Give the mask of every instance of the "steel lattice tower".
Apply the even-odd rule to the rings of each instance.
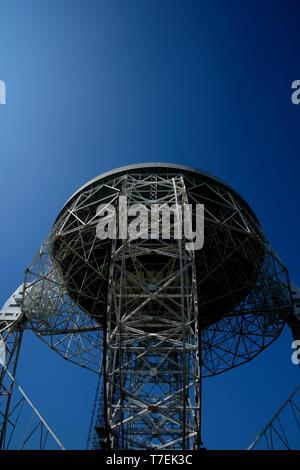
[[[31,328],[52,348],[65,358],[98,373],[99,381],[88,444],[89,448],[138,449],[197,449],[201,447],[201,379],[215,375],[251,360],[278,337],[287,322],[297,337],[299,330],[288,272],[267,240],[255,215],[243,198],[227,184],[199,170],[181,165],[150,163],[125,167],[103,174],[86,184],[71,197],[60,213],[49,236],[26,271],[21,304],[27,328]],[[126,196],[128,210],[133,204],[149,209],[155,207],[157,215],[153,223],[156,229],[163,228],[163,205],[175,207],[169,239],[144,232],[141,225],[139,239],[128,236],[100,239],[96,233],[99,220],[99,205],[116,208],[116,231],[122,234],[120,198]],[[188,203],[193,206],[188,223],[191,231],[195,229],[196,205],[204,205],[204,247],[199,250],[189,249],[184,239],[177,236],[179,215]],[[128,225],[134,216],[128,212]]]

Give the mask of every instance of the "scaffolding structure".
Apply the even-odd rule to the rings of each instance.
[[[140,164],[114,170],[91,181],[73,195],[61,211],[49,235],[25,273],[22,310],[27,326],[62,357],[99,374],[99,379],[87,448],[104,449],[199,449],[202,445],[201,409],[202,405],[201,383],[203,378],[218,374],[249,361],[278,338],[285,324],[295,325],[295,309],[288,273],[264,234],[256,217],[246,202],[229,186],[204,172],[180,165],[162,164]],[[158,213],[151,233],[140,223],[140,237],[127,236],[101,239],[97,236],[97,227],[102,214],[98,207],[105,205],[116,214],[116,231],[120,233],[120,197],[126,197],[129,223],[137,223],[129,209],[132,205]],[[178,236],[178,223],[188,204],[192,205],[188,225],[191,234],[196,222],[196,205],[204,205],[204,247],[198,250],[190,249],[184,238]],[[157,236],[164,223],[163,208],[167,206],[173,208],[169,238]]]

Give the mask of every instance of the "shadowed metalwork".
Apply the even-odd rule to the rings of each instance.
[[[100,374],[88,443],[88,448],[140,449],[153,448],[196,449],[201,447],[201,378],[215,375],[251,360],[277,338],[294,313],[288,273],[263,233],[255,216],[245,201],[229,186],[205,173],[181,165],[145,164],[130,166],[102,175],[81,188],[67,203],[60,213],[49,236],[26,271],[24,286],[23,309],[29,326],[53,349],[65,358]],[[96,208],[105,203],[115,207],[117,216],[119,196],[127,196],[128,205],[141,204],[150,209],[151,204],[170,204],[182,209],[187,204],[194,204],[190,225],[195,226],[195,204],[205,204],[205,240],[202,250],[187,250],[184,239],[175,239],[176,217],[171,222],[171,236],[169,240],[153,237],[99,240],[95,231],[100,218]]]

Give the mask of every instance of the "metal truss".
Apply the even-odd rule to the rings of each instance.
[[[129,171],[123,174],[115,174],[86,186],[70,200],[60,214],[50,234],[26,272],[24,310],[30,326],[42,340],[66,359],[101,374],[100,384],[91,426],[89,445],[104,448],[199,448],[201,444],[201,379],[225,371],[251,360],[278,337],[291,316],[293,308],[288,273],[262,232],[258,222],[246,204],[229,188],[202,175],[153,168],[148,171]],[[118,210],[119,195],[127,195],[128,204],[157,205],[168,204],[182,208],[187,204],[205,204],[205,247],[197,252],[186,250],[185,240],[152,238],[101,240],[95,235],[99,217],[97,209],[100,204],[112,204]],[[193,209],[191,223],[196,216]],[[176,229],[174,218],[172,229]]]
[[[148,240],[144,242],[124,241],[120,247],[115,241],[112,246],[110,274],[108,286],[107,321],[104,327],[103,371],[104,375],[104,426],[101,431],[105,434],[102,445],[117,448],[143,449],[148,448],[198,448],[200,444],[200,376],[197,294],[195,283],[195,266],[193,260],[193,253],[186,252],[180,240],[170,243],[160,240]],[[169,189],[164,197],[159,200],[155,194],[154,200],[173,202],[178,192],[179,204],[185,195],[179,177],[174,192],[172,180],[163,186]],[[148,265],[150,261],[157,266],[152,272]],[[138,202],[134,199],[132,193],[131,202]],[[153,192],[158,189],[153,184]]]
[[[265,427],[249,447],[248,450],[272,450],[300,450],[300,383],[293,392],[280,408],[271,420]]]
[[[0,312],[0,449],[3,450],[32,448],[41,450],[46,448],[50,440],[54,439],[55,443],[61,449],[65,449],[61,443],[47,423],[16,380],[16,374],[22,339],[24,330],[26,327],[26,320],[21,309],[23,286],[20,286],[16,291],[8,300]],[[27,429],[24,434],[23,429]]]
[[[1,356],[0,369],[0,449],[5,448],[7,444],[6,440],[8,427],[15,428],[14,424],[10,418],[10,407],[12,399],[14,384],[14,378],[16,371],[20,349],[23,331],[18,329],[13,329],[11,332],[9,328],[6,328],[0,337],[0,351]],[[2,329],[6,327],[6,324]]]
[[[25,289],[26,295],[23,305],[27,320],[27,327],[32,329],[47,345],[65,359],[93,371],[98,370],[102,352],[102,341],[100,331],[100,325],[71,299],[62,282],[58,273],[50,263],[48,250],[49,246],[45,244],[33,262],[27,269],[25,273]]]

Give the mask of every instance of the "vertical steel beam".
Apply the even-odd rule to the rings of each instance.
[[[167,449],[198,448],[200,440],[201,411],[199,339],[195,260],[192,252],[187,251],[181,240],[154,240],[148,239],[112,241],[111,261],[108,285],[107,326],[104,330],[104,348],[103,352],[104,376],[102,393],[104,402],[103,419],[105,429],[97,433],[103,436],[100,447],[142,449],[146,448]],[[156,178],[146,182],[130,178],[127,186],[130,190],[130,203],[141,202],[141,188],[148,184],[152,202],[177,204],[177,209],[188,201],[181,177],[170,179]],[[157,260],[157,270],[150,268],[149,260]]]

